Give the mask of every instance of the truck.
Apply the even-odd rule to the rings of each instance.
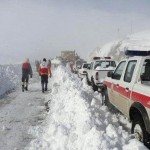
[[[79,68],[78,73],[78,77],[82,79],[85,77],[86,77],[87,73],[87,68],[91,67],[90,66],[90,63],[83,63],[81,67]]]
[[[89,85],[92,85],[93,90],[96,91],[99,89],[100,91],[102,84],[103,86],[103,81],[106,76],[107,76],[107,72],[109,71],[113,71],[114,70],[116,66],[116,62],[110,57],[94,57],[92,62],[90,63],[90,67],[87,68],[87,73],[86,78]]]
[[[128,117],[132,124],[131,131],[131,132],[138,140],[142,142],[149,148],[150,148],[150,51],[148,50],[143,51],[137,50],[126,50],[126,52],[127,58],[124,59],[120,61],[116,68],[112,73],[112,71],[108,72],[107,77],[104,81],[103,84],[102,94],[104,103],[109,107],[113,106],[123,114],[127,117]]]
[[[87,62],[83,59],[79,59],[75,61],[73,67],[74,73],[77,74],[78,74],[79,69],[82,67],[83,63],[85,63]]]

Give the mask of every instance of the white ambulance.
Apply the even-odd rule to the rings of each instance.
[[[100,89],[101,85],[102,87],[103,81],[107,75],[108,70],[109,71],[113,71],[114,70],[116,66],[116,62],[110,57],[94,57],[92,62],[91,63],[90,68],[88,68],[87,73],[87,82],[92,85],[94,91],[98,90],[99,87]]]
[[[149,148],[150,148],[150,49],[149,51],[127,50],[125,54],[129,57],[128,58],[121,61],[118,65],[114,72],[108,72],[107,77],[104,81],[104,86],[102,94],[103,94],[103,99],[105,104],[109,107],[111,107],[111,105],[115,106],[116,108],[130,119],[132,123],[131,133],[134,134],[137,139],[141,141]]]

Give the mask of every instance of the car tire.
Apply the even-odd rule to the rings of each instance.
[[[137,114],[136,115],[134,118],[132,122],[131,133],[132,134],[134,134],[136,139],[140,141],[141,142],[143,142],[146,147],[150,148],[150,140],[148,132],[147,133],[146,128],[143,120],[141,115]]]
[[[88,75],[86,75],[86,78],[88,85],[92,85],[91,84],[88,78]]]

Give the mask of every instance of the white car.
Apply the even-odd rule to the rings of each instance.
[[[73,66],[73,72],[76,74],[78,74],[78,71],[81,67],[83,63],[85,63],[87,62],[82,59],[78,59],[77,62],[76,60]]]
[[[116,66],[116,62],[112,59],[110,58],[112,57],[97,57],[95,58],[94,56],[94,61],[91,62],[91,66],[92,67],[88,68],[87,73],[87,82],[92,85],[94,91],[95,89],[95,91],[102,86],[103,82],[103,81],[107,75],[108,70],[109,71],[113,71],[114,70]]]
[[[87,68],[91,67],[90,66],[90,63],[83,63],[81,67],[78,71],[78,74],[79,78],[83,79],[87,74]]]

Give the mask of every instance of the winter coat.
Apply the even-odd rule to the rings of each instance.
[[[32,73],[33,75],[32,70],[30,63],[28,62],[24,62],[22,65],[22,76],[26,76],[30,75],[32,78]]]
[[[40,64],[39,69],[39,75],[50,75],[51,77],[51,67],[49,63],[48,65],[48,63],[44,61]]]

